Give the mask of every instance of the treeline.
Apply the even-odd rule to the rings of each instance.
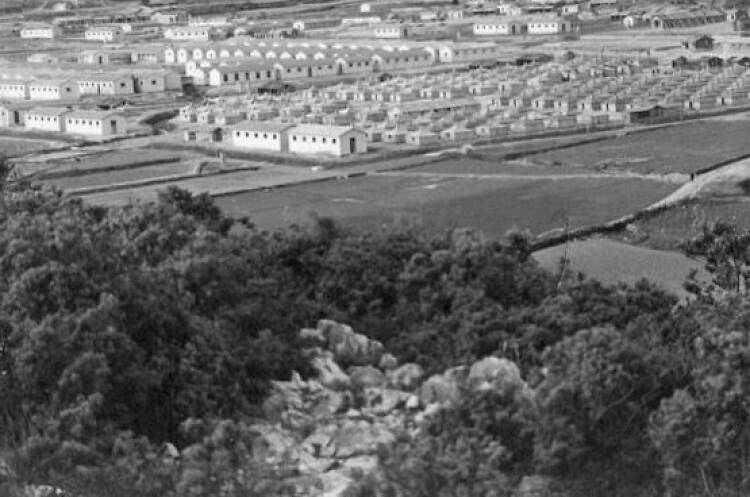
[[[162,193],[156,203],[113,208],[87,206],[54,190],[25,186],[8,186],[0,204],[0,449],[23,480],[61,485],[80,495],[217,495],[202,479],[245,468],[246,485],[222,490],[221,495],[274,495],[274,470],[251,458],[252,436],[242,427],[259,416],[271,380],[310,372],[296,334],[322,317],[339,320],[380,341],[402,361],[415,361],[432,374],[494,354],[515,361],[535,395],[514,391],[464,392],[465,401],[435,417],[419,438],[405,440],[383,456],[384,476],[364,481],[354,495],[467,496],[503,495],[504,481],[531,472],[552,475],[575,495],[747,495],[750,448],[750,304],[744,295],[749,237],[726,226],[715,227],[686,246],[691,252],[705,256],[717,277],[715,288],[689,282],[697,298],[687,306],[645,281],[634,286],[605,286],[581,276],[566,277],[541,270],[530,255],[528,237],[514,232],[501,244],[470,230],[455,230],[433,240],[406,229],[375,235],[352,235],[323,218],[313,228],[266,232],[256,229],[248,219],[227,219],[209,198],[174,189]],[[162,458],[163,447],[185,449],[187,464],[176,467]]]

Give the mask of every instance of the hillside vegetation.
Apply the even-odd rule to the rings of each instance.
[[[157,203],[114,208],[92,207],[47,188],[7,185],[0,210],[0,495],[24,495],[30,486],[51,485],[77,496],[287,496],[311,470],[329,475],[346,459],[368,453],[378,464],[350,474],[343,496],[505,496],[543,480],[546,495],[675,496],[698,495],[747,496],[750,444],[748,373],[750,369],[750,310],[745,281],[750,236],[725,225],[708,228],[685,246],[692,255],[704,258],[716,281],[689,283],[695,298],[687,305],[644,280],[632,286],[606,286],[581,276],[567,277],[541,269],[530,256],[528,238],[513,232],[504,243],[487,241],[480,233],[459,229],[431,239],[407,230],[374,235],[352,235],[323,218],[311,230],[258,231],[249,220],[227,219],[209,198],[174,189],[162,193]],[[268,455],[268,446],[323,436],[336,439],[339,451],[326,455],[328,444],[315,441],[303,467]],[[363,335],[326,321],[315,330],[299,331],[325,318],[347,323]],[[400,364],[417,375],[391,373]],[[364,446],[350,442],[368,432]]]

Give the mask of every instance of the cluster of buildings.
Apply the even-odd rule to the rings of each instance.
[[[539,2],[512,3],[508,2],[470,2],[466,6],[406,7],[392,5],[377,14],[371,12],[370,4],[361,4],[361,16],[347,17],[334,11],[329,16],[265,21],[251,20],[247,17],[218,16],[207,18],[192,18],[183,11],[173,8],[157,10],[142,6],[128,13],[88,16],[59,16],[50,24],[28,24],[19,31],[20,37],[30,39],[54,39],[62,33],[69,35],[83,33],[83,40],[111,43],[123,41],[126,34],[156,34],[169,41],[178,42],[202,42],[246,34],[256,37],[319,37],[333,33],[350,37],[433,39],[456,39],[460,37],[490,34],[491,29],[477,27],[490,23],[499,23],[501,19],[484,19],[488,17],[505,17],[518,30],[518,34],[555,34],[569,31],[575,24],[579,2],[554,2],[554,8],[542,8]],[[544,26],[553,20],[567,31],[557,31]]]
[[[60,17],[50,24],[26,24],[19,31],[21,38],[51,40],[76,32],[76,38],[101,43],[77,54],[73,61],[57,53],[34,54],[38,62],[4,62],[0,80],[0,126],[94,136],[125,134],[127,122],[116,112],[74,110],[63,105],[93,96],[120,96],[181,90],[186,82],[213,88],[208,95],[240,93],[238,97],[213,99],[183,107],[177,119],[185,142],[213,142],[223,147],[267,153],[344,156],[389,146],[431,146],[489,138],[523,137],[601,129],[750,104],[746,85],[750,78],[744,67],[687,62],[671,65],[641,55],[609,57],[567,54],[556,60],[529,57],[529,65],[512,64],[524,44],[500,38],[525,35],[554,36],[556,42],[579,33],[581,24],[595,18],[617,19],[627,28],[671,29],[745,20],[738,12],[674,6],[625,11],[616,0],[570,0],[548,1],[466,0],[461,5],[411,6],[362,4],[359,17],[332,17],[256,21],[231,17],[191,18],[176,8],[157,11],[139,7],[129,13],[84,17]],[[702,37],[692,45],[695,51],[714,51],[714,38]],[[717,39],[715,44],[739,49],[749,44],[736,35],[730,40]],[[42,107],[38,102],[56,101],[56,107]]]
[[[228,142],[235,148],[262,152],[281,153],[289,153],[303,155],[315,155],[324,154],[336,157],[366,153],[368,149],[367,143],[367,136],[360,130],[350,126],[344,126],[309,124],[298,124],[252,121],[248,120],[228,128]],[[191,139],[189,130],[187,138]]]
[[[158,68],[139,70],[94,70],[90,65],[80,64],[67,64],[51,67],[46,65],[20,64],[15,66],[9,63],[5,68],[3,76],[0,80],[0,101],[5,100],[16,101],[20,100],[39,101],[57,100],[62,101],[75,101],[87,96],[121,96],[139,93],[158,93],[182,89],[182,80],[180,75],[172,71]]]
[[[649,28],[657,30],[664,30],[700,26],[727,22],[734,23],[738,12],[733,9],[726,11],[707,8],[682,8],[671,5],[663,5],[648,9],[632,11],[624,15],[622,21],[626,28]]]
[[[542,15],[530,17],[509,17],[501,16],[487,17],[474,23],[472,29],[474,35],[479,36],[532,35],[550,35],[570,33],[575,32],[575,25],[574,21],[568,18],[551,15]]]
[[[127,133],[127,120],[123,115],[117,112],[94,110],[75,110],[68,107],[42,107],[24,108],[14,105],[0,104],[0,128],[21,128],[30,131],[57,133],[61,133],[91,137],[102,137],[123,135]]]
[[[52,25],[41,23],[29,23],[22,27],[19,32],[19,36],[24,39],[31,39],[52,40],[59,36],[59,28]]]
[[[363,81],[320,88],[312,88],[281,96],[250,96],[215,100],[208,104],[183,107],[178,118],[186,141],[219,143],[223,146],[250,151],[306,154],[323,153],[340,156],[371,148],[403,145],[432,146],[484,139],[497,140],[602,129],[669,119],[729,106],[750,106],[750,71],[742,66],[681,70],[659,64],[655,59],[578,58],[525,67],[509,66],[456,73],[440,73],[394,77],[385,81]],[[317,132],[306,135],[303,129]]]
[[[508,56],[508,51],[500,45],[490,42],[443,43],[337,42],[306,40],[272,40],[245,39],[222,42],[169,46],[164,53],[164,60],[169,64],[184,64],[186,76],[190,77],[196,85],[218,86],[260,83],[279,80],[291,82],[324,78],[348,77],[428,68],[438,65],[466,65],[483,61],[495,63],[501,58]]]
[[[79,36],[83,32],[83,39],[88,41],[111,42],[121,41],[124,35],[130,33],[148,33],[153,32],[160,33],[170,25],[186,25],[189,21],[189,17],[185,11],[174,8],[156,10],[148,7],[141,6],[136,8],[126,7],[118,9],[111,13],[101,13],[93,15],[70,15],[64,10],[59,11],[61,15],[54,17],[51,22],[47,23],[30,22],[23,25],[17,33],[22,39],[34,39],[47,40],[59,38],[62,34],[71,37]]]

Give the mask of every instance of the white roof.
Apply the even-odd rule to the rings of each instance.
[[[66,116],[70,118],[89,119],[95,119],[100,120],[112,116],[122,117],[122,114],[117,112],[109,111],[84,110],[72,111]]]
[[[41,79],[39,80],[33,80],[29,82],[29,86],[59,86],[64,84],[73,83],[71,80],[65,79]]]
[[[280,133],[292,127],[292,124],[282,123],[270,121],[260,121],[246,120],[236,125],[235,128],[237,130],[259,132],[263,132]]]
[[[347,126],[334,126],[311,124],[299,124],[293,129],[293,133],[297,134],[306,135],[332,137],[338,137],[350,131],[356,131],[353,127]]]
[[[41,29],[52,29],[53,27],[52,25],[41,23],[28,23],[28,24],[23,25],[22,30],[27,30],[34,29],[32,30]]]
[[[122,30],[121,27],[117,26],[94,26],[87,28],[86,32],[99,31],[107,31],[118,32]]]
[[[28,114],[44,115],[55,116],[59,116],[68,112],[69,112],[69,109],[65,107],[38,107],[28,110]]]

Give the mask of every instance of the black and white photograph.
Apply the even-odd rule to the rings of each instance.
[[[750,497],[750,0],[0,0],[0,497]]]

